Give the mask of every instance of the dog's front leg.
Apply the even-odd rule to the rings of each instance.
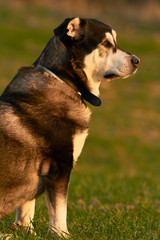
[[[64,175],[58,178],[51,187],[51,184],[47,184],[46,189],[46,197],[49,214],[50,221],[49,226],[49,231],[55,231],[58,235],[67,237],[67,236],[69,233],[67,227],[67,221],[66,223],[67,215],[67,196],[68,188],[69,176],[70,174],[66,175],[68,176]]]
[[[33,218],[34,218],[35,204],[35,199],[33,199],[33,200],[25,202],[25,203],[18,208],[16,210],[16,219],[15,224],[22,227],[26,230],[32,233],[34,232],[33,230],[34,228],[32,224]]]

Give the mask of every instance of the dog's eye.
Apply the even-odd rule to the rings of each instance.
[[[112,45],[110,41],[106,40],[105,39],[102,43],[103,46],[107,47],[111,47]]]

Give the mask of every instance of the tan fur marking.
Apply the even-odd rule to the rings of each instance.
[[[66,222],[67,216],[67,198],[62,194],[60,194],[56,193],[55,205],[54,207],[53,203],[50,200],[50,198],[47,192],[46,193],[46,197],[49,214],[50,221],[49,225],[50,229],[50,231],[55,231],[58,235],[66,237],[68,233],[67,224],[67,220]]]
[[[102,59],[99,55],[99,51],[97,47],[95,50],[94,50],[89,54],[85,57],[84,62],[85,64],[84,71],[86,74],[89,81],[89,86],[91,90],[91,92],[97,96],[99,95],[99,89],[101,78],[100,79],[98,78],[99,74],[98,61],[100,58]]]
[[[25,228],[31,232],[33,232],[34,226],[33,228],[32,221],[34,217],[35,203],[35,199],[34,199],[30,201],[28,201],[18,208],[17,207],[16,215],[16,219],[15,223]]]
[[[78,132],[74,135],[73,140],[73,154],[74,164],[75,164],[81,152],[85,142],[86,138],[88,134],[88,130],[87,130],[83,132]]]

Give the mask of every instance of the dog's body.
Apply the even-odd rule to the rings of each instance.
[[[96,106],[100,105],[100,99],[98,98],[100,82],[106,79],[123,78],[133,74],[137,69],[139,62],[138,58],[120,49],[116,42],[116,34],[110,27],[95,20],[74,18],[72,19],[67,19],[54,31],[55,35],[49,42],[38,59],[35,61],[34,67],[22,68],[5,90],[0,99],[0,218],[12,212],[17,208],[16,223],[25,227],[29,226],[32,228],[31,222],[34,216],[34,211],[35,199],[45,190],[50,220],[50,229],[55,230],[59,234],[68,232],[66,223],[67,205],[67,191],[70,175],[73,167],[81,151],[88,133],[90,115],[90,111],[84,102],[84,99]]]

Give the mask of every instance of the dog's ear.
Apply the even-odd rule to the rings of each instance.
[[[55,29],[54,30],[54,34],[58,36],[60,36],[67,32],[67,27],[69,23],[73,18],[69,18],[65,19],[63,23]]]
[[[65,21],[58,27],[54,30],[54,34],[58,36],[64,36],[62,35],[66,34],[70,37],[76,40],[80,38],[81,38],[82,35],[84,35],[84,31],[81,25],[81,20],[77,17],[75,18],[69,18],[65,19]]]
[[[73,19],[68,23],[67,27],[67,31],[68,29],[67,35],[75,39],[79,39],[84,33],[84,31],[82,27],[81,26],[81,22],[79,18],[78,17]]]

